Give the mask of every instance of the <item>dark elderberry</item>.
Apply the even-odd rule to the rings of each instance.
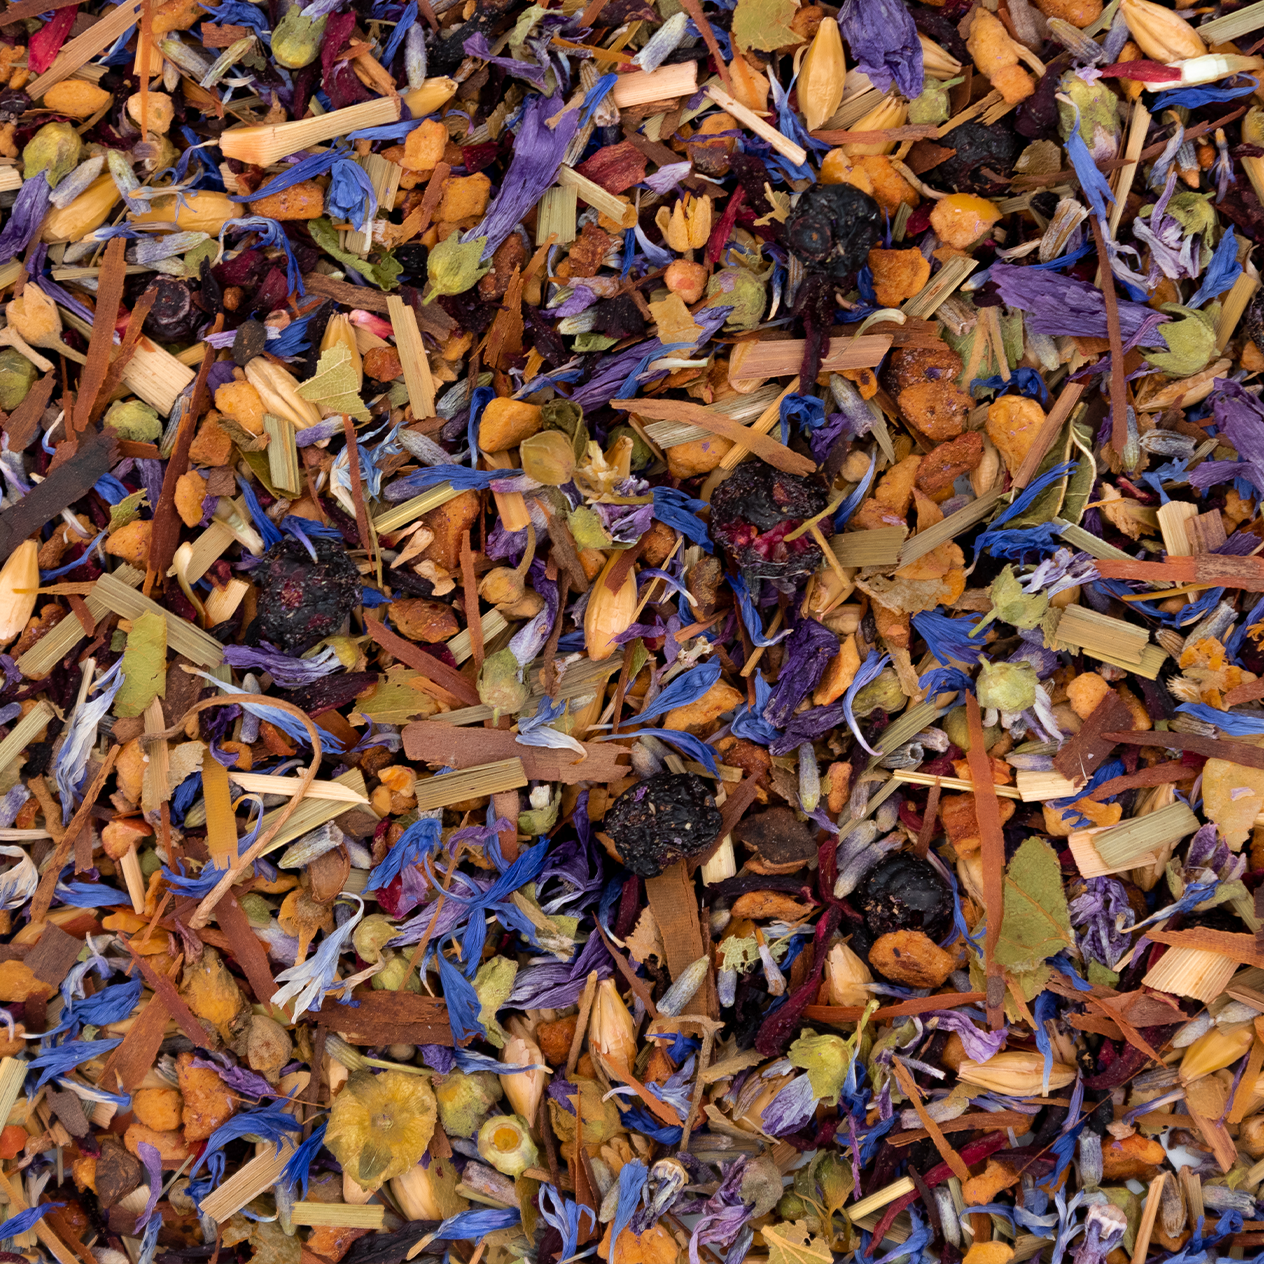
[[[953,918],[953,896],[944,880],[930,863],[909,853],[894,853],[872,871],[858,889],[853,901],[863,914],[868,930],[876,937],[899,930],[918,930],[936,940],[941,939],[951,927]]]
[[[883,213],[875,200],[850,184],[823,185],[817,184],[808,189],[801,197],[794,211],[786,222],[786,245],[810,271],[825,271],[840,281],[855,274],[866,263],[869,250],[881,241],[883,226]]]
[[[632,786],[617,798],[605,815],[603,829],[613,842],[627,868],[641,877],[655,877],[681,858],[697,855],[714,842],[721,825],[721,816],[708,784],[694,774],[662,772]]]
[[[206,314],[193,303],[193,291],[188,283],[173,277],[160,275],[151,283],[157,288],[157,297],[143,324],[143,333],[160,342],[180,342],[190,340],[197,328],[205,322]]]
[[[300,654],[323,638],[338,632],[360,599],[360,575],[343,544],[322,537],[310,540],[319,560],[314,561],[302,543],[287,537],[268,552],[257,572],[265,600],[260,603],[258,629],[260,637],[290,654]]]
[[[712,535],[748,583],[763,579],[793,583],[817,570],[822,558],[821,550],[807,533],[790,542],[785,539],[800,523],[827,508],[827,490],[819,482],[782,472],[762,463],[752,461],[739,466],[732,476],[719,485],[712,496],[710,522]]]
[[[1011,174],[1021,149],[1020,139],[1005,121],[989,126],[973,120],[960,125],[951,134],[955,154],[932,169],[938,185],[960,192],[983,194],[993,190]]]

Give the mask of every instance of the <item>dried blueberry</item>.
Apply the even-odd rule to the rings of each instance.
[[[787,246],[810,269],[822,270],[841,280],[857,272],[866,262],[869,250],[881,241],[884,215],[876,201],[850,184],[824,185],[811,186],[803,195],[785,225]]]
[[[817,570],[823,554],[809,534],[788,542],[784,538],[805,520],[822,512],[827,507],[827,492],[820,482],[782,472],[753,460],[742,465],[714,491],[711,501],[710,532],[748,584],[763,579],[792,584]]]
[[[946,883],[930,863],[909,853],[894,853],[872,871],[858,889],[854,902],[863,914],[868,929],[875,937],[903,929],[922,931],[934,940],[941,939],[951,927],[953,918],[953,897]]]
[[[173,277],[159,275],[153,282],[157,289],[156,299],[143,325],[143,333],[161,342],[181,342],[191,339],[196,329],[205,321],[205,314],[193,303],[193,292],[188,283]]]
[[[320,537],[311,541],[318,559],[315,563],[303,544],[288,537],[269,551],[258,570],[259,580],[266,599],[260,603],[258,623],[260,636],[288,653],[302,653],[323,638],[338,632],[360,599],[360,575],[355,565],[340,542]]]
[[[721,816],[708,784],[695,774],[662,772],[636,784],[619,796],[607,811],[602,825],[629,870],[642,877],[655,877],[681,858],[697,856],[714,841],[721,825]]]
[[[1020,151],[1020,140],[1004,121],[991,126],[972,120],[958,126],[951,134],[951,142],[955,150],[954,155],[932,168],[937,185],[946,186],[954,191],[981,194],[991,191],[1011,174]]]

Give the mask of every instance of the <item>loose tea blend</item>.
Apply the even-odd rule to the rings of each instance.
[[[672,0],[504,1],[21,0],[0,13],[0,1241],[5,1258],[73,1264],[405,1264],[679,1264],[1012,1263],[1204,1264],[1264,1250],[1264,300],[1253,250],[1264,227],[1264,5],[1098,0]]]

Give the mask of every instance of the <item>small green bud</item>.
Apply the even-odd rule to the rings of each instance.
[[[477,685],[481,703],[492,708],[497,715],[503,712],[516,714],[526,702],[529,691],[523,679],[523,672],[511,650],[505,648],[485,658],[478,680]]]
[[[50,185],[54,187],[79,164],[82,152],[82,140],[72,125],[65,122],[52,122],[41,127],[28,142],[23,151],[23,176],[27,181],[43,171]]]
[[[538,1163],[538,1150],[531,1137],[526,1121],[516,1115],[491,1117],[479,1130],[477,1143],[480,1156],[503,1174],[515,1178]]]
[[[252,927],[265,928],[271,923],[273,910],[265,898],[257,892],[250,892],[240,898],[239,902]]]
[[[374,914],[366,917],[357,925],[353,933],[353,943],[357,953],[367,964],[375,964],[382,958],[382,950],[391,938],[398,934],[398,929],[390,919],[380,914]]]
[[[579,406],[562,399],[554,399],[541,405],[541,420],[543,430],[558,430],[571,439],[575,459],[578,463],[584,459],[590,437],[588,428],[585,423],[583,409]]]
[[[416,973],[410,970],[408,959],[402,955],[391,958],[371,980],[373,989],[394,991],[405,990],[416,993],[421,992],[421,985]]]
[[[969,753],[970,745],[968,719],[965,706],[958,706],[949,711],[942,721],[942,727],[954,745],[963,752]],[[997,726],[984,727],[984,746],[989,749],[1000,739],[1001,729]]]
[[[292,5],[273,31],[271,43],[272,53],[276,62],[287,69],[296,70],[310,65],[319,55],[327,20],[325,16],[313,19],[302,16],[302,8],[298,5]]]
[[[993,708],[1005,712],[1020,712],[1034,705],[1038,680],[1035,668],[1028,662],[991,662],[984,660],[981,665],[977,688],[978,701],[981,708]]]
[[[1120,121],[1118,100],[1105,81],[1089,83],[1073,72],[1067,72],[1061,80],[1060,93],[1068,97],[1079,112],[1079,132],[1091,155],[1098,161],[1115,155],[1122,130]],[[1063,140],[1067,139],[1075,123],[1076,110],[1060,100],[1058,104],[1060,130]]]
[[[433,1085],[440,1121],[448,1135],[470,1138],[474,1137],[492,1109],[503,1097],[503,1090],[498,1075],[485,1072],[468,1073],[453,1071],[447,1075],[435,1078]]]
[[[808,1216],[810,1208],[798,1194],[792,1192],[784,1194],[777,1206],[777,1213],[780,1218],[787,1221],[803,1220]]]
[[[827,1207],[841,1207],[851,1193],[853,1186],[853,1174],[849,1166],[834,1153],[826,1151],[815,1169],[815,1177],[825,1196]]]
[[[576,461],[571,438],[558,430],[543,430],[523,440],[519,446],[521,466],[525,474],[540,483],[551,486],[561,486],[571,481],[575,471]]]
[[[740,267],[729,267],[713,275],[708,283],[706,307],[729,306],[733,309],[726,321],[725,328],[736,331],[750,330],[760,323],[765,309],[767,297],[763,282],[748,269]]]
[[[857,718],[864,718],[879,710],[890,712],[901,710],[907,700],[900,685],[896,673],[890,669],[886,669],[872,682],[858,691],[853,701],[853,712]]]
[[[141,873],[147,879],[155,872],[163,867],[163,863],[161,859],[153,848],[146,848],[140,852],[138,857]]]
[[[38,373],[34,365],[16,350],[11,348],[0,349],[0,409],[10,413],[25,399],[31,388]]]
[[[105,414],[104,425],[114,428],[123,439],[141,442],[153,442],[162,434],[163,424],[155,409],[138,399],[115,401]]]
[[[470,289],[491,270],[491,264],[482,262],[482,254],[488,240],[484,236],[465,244],[460,243],[460,233],[453,233],[430,250],[427,263],[427,272],[430,291],[425,301],[429,302],[438,295],[458,295]]]

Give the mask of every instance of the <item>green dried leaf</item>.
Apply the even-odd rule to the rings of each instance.
[[[505,957],[495,957],[480,967],[474,979],[473,986],[481,1004],[479,1020],[487,1029],[487,1038],[496,1048],[503,1048],[508,1035],[496,1020],[496,1013],[507,1001],[512,991],[519,964]]]
[[[133,620],[123,655],[121,671],[123,683],[114,701],[114,714],[119,717],[133,717],[141,715],[154,697],[165,697],[167,642],[167,628],[165,616],[147,611]]]
[[[761,1232],[769,1251],[769,1264],[832,1264],[833,1254],[824,1239],[811,1235],[806,1220],[763,1227]]]
[[[994,606],[984,622],[997,619],[1018,629],[1032,629],[1040,622],[1048,606],[1048,597],[1039,593],[1028,595],[1023,592],[1020,580],[1015,576],[1013,565],[1007,565],[992,583],[989,593]]]
[[[802,43],[803,39],[792,30],[791,23],[797,10],[794,0],[738,0],[732,22],[731,32],[734,43],[743,50],[752,49],[769,52],[785,46]]]
[[[413,718],[430,716],[437,709],[434,701],[414,684],[422,678],[422,674],[411,669],[395,668],[388,671],[384,679],[379,679],[372,696],[357,703],[356,710],[367,718],[379,723],[404,723]]]
[[[847,1040],[835,1035],[801,1036],[788,1048],[787,1059],[795,1066],[806,1071],[814,1094],[828,1105],[836,1105],[852,1059],[852,1051]]]
[[[1180,319],[1173,319],[1159,329],[1169,348],[1168,352],[1147,351],[1145,359],[1165,373],[1176,378],[1184,378],[1200,372],[1217,352],[1215,324],[1219,314],[1219,303],[1198,311],[1169,303],[1161,305],[1164,312],[1182,314]]]
[[[1005,876],[1003,918],[994,956],[999,963],[1019,971],[1034,968],[1074,943],[1057,853],[1046,841],[1032,837],[1021,845],[1007,867]]]
[[[582,505],[567,516],[567,523],[576,544],[581,549],[586,548],[605,549],[611,547],[611,541],[602,520],[594,510]]]
[[[1070,457],[1079,461],[1076,470],[1070,475],[1060,517],[1077,526],[1080,522],[1097,478],[1097,464],[1092,452],[1092,433],[1089,427],[1076,423],[1070,427],[1071,452]]]
[[[342,249],[338,233],[328,216],[308,221],[308,227],[313,239],[320,248],[345,266],[354,269],[379,289],[388,290],[396,287],[403,268],[390,252],[386,252],[376,261],[361,258]]]
[[[147,503],[147,493],[144,489],[129,495],[111,507],[111,518],[108,530],[112,533],[136,519],[139,515],[141,506]]]
[[[719,969],[732,970],[742,973],[752,967],[759,959],[758,944],[754,936],[742,937],[734,935],[722,940],[720,947],[722,959]]]
[[[314,375],[297,388],[300,396],[335,414],[346,413],[361,421],[370,421],[370,415],[359,394],[358,376],[351,362],[351,349],[344,344],[339,343],[322,352]]]
[[[594,332],[587,332],[576,335],[573,347],[576,352],[586,352],[607,350],[615,345],[618,339]]]

